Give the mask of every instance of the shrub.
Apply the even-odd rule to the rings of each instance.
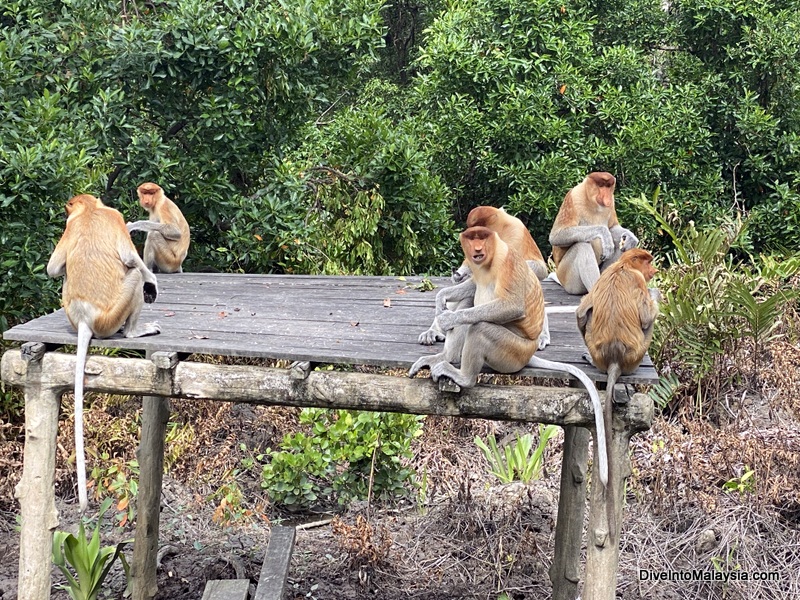
[[[670,267],[661,271],[658,280],[663,296],[660,315],[654,333],[651,355],[662,374],[662,380],[656,391],[657,398],[663,403],[672,395],[673,406],[702,413],[712,411],[723,390],[738,381],[756,387],[766,344],[781,335],[782,316],[788,303],[799,297],[797,290],[788,289],[786,282],[800,271],[800,255],[779,265],[771,259],[750,257],[744,250],[748,245],[747,222],[742,220],[720,224],[716,229],[700,230],[691,222],[683,230],[677,230],[659,211],[655,202],[642,197],[634,203],[652,216],[669,236],[676,249],[666,257]]]
[[[407,494],[413,485],[414,471],[405,464],[411,457],[410,442],[421,434],[421,416],[373,412],[356,412],[341,410],[304,409],[300,416],[300,423],[308,427],[309,432],[286,435],[279,450],[268,450],[264,456],[270,460],[263,468],[262,485],[274,502],[292,507],[306,508],[320,502],[320,497],[336,498],[340,504],[346,504],[353,500],[377,498],[387,500]]]

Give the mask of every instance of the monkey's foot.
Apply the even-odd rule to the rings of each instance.
[[[543,350],[550,344],[551,340],[549,332],[542,331],[538,339],[538,350]]]
[[[462,388],[474,387],[477,377],[473,380],[464,375],[461,370],[458,369],[448,362],[444,361],[441,361],[431,367],[431,377],[434,382],[438,382],[441,377],[447,377]]]
[[[409,370],[408,375],[409,377],[413,377],[421,370],[426,367],[430,367],[431,363],[430,361],[435,357],[432,356],[424,356],[419,359],[413,364]]]
[[[148,323],[138,324],[133,330],[124,334],[124,336],[129,338],[134,337],[141,337],[160,334],[161,332],[160,324],[153,322]]]
[[[158,292],[156,285],[150,282],[144,282],[143,287],[143,295],[145,303],[152,303],[156,300]]]

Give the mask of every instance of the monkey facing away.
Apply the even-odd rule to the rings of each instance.
[[[147,236],[143,252],[144,261],[148,268],[156,272],[171,273],[182,272],[182,263],[186,257],[190,242],[190,228],[182,213],[175,203],[165,195],[162,188],[154,183],[147,182],[140,185],[137,190],[141,206],[148,211],[149,219],[128,223],[127,228],[129,233],[136,231],[147,231]]]
[[[553,258],[556,265],[556,273],[564,289],[571,294],[584,294],[590,290],[599,277],[601,272],[618,259],[622,252],[638,246],[638,240],[632,232],[620,226],[615,210],[614,202],[615,178],[608,172],[593,172],[567,193],[551,230],[549,240],[553,248]]]
[[[493,231],[485,227],[471,227],[460,234],[460,242],[473,277],[437,293],[439,326],[447,333],[443,352],[421,357],[410,367],[409,376],[413,376],[423,368],[429,367],[432,379],[437,382],[442,376],[450,378],[461,387],[468,388],[476,384],[478,375],[485,366],[501,373],[514,373],[526,366],[569,372],[586,386],[595,411],[601,479],[607,483],[607,460],[602,408],[595,386],[583,372],[571,365],[544,360],[534,356],[545,316],[544,299],[540,282],[515,249],[511,248]],[[468,306],[454,310],[447,309],[447,303],[467,301]]]
[[[139,316],[144,303],[154,303],[158,293],[156,278],[139,256],[127,230],[122,215],[114,209],[104,205],[100,199],[90,195],[77,195],[66,204],[67,218],[66,227],[48,262],[47,272],[50,277],[64,276],[62,291],[62,303],[69,321],[77,331],[75,386],[75,437],[79,500],[82,513],[87,508],[86,474],[83,438],[83,403],[84,371],[88,348],[92,337],[105,338],[117,333],[122,328],[124,337],[136,337],[156,334],[161,331],[156,323],[139,324]]]
[[[652,340],[654,323],[658,314],[657,289],[649,290],[647,284],[657,272],[652,265],[653,255],[642,249],[635,248],[623,253],[619,259],[602,273],[590,292],[583,297],[576,313],[578,327],[584,338],[592,363],[600,370],[608,374],[605,403],[605,416],[606,438],[610,440],[612,421],[612,407],[615,384],[621,374],[630,374],[639,366]],[[609,513],[609,526],[611,531],[615,531],[614,517]]]
[[[485,227],[497,233],[502,240],[525,260],[538,279],[544,279],[548,273],[547,266],[542,254],[526,226],[517,218],[500,209],[490,206],[478,206],[471,210],[467,218],[467,228],[478,227]],[[437,299],[437,315],[429,329],[419,335],[419,344],[430,345],[445,339],[445,334],[439,326],[437,319],[439,311],[438,307],[443,306]],[[465,259],[460,267],[453,273],[453,280],[457,285],[468,278],[471,274],[469,259]],[[550,342],[549,328],[546,314],[543,327],[539,337],[539,349],[544,349]],[[450,305],[450,310],[470,307],[466,304],[462,306]],[[466,302],[472,302],[470,297]]]

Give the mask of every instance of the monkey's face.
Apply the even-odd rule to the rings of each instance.
[[[642,265],[642,269],[641,269],[646,281],[648,282],[654,277],[658,270],[652,265],[650,261],[645,261]]]
[[[484,227],[474,227],[466,230],[461,234],[460,239],[461,245],[465,256],[469,262],[476,266],[480,266],[490,259],[494,246],[494,232]]]
[[[137,193],[142,207],[149,211],[154,208],[160,195],[163,191],[161,187],[153,183],[147,182],[140,185],[137,189]]]
[[[145,209],[150,210],[154,208],[155,204],[155,194],[153,193],[139,192],[140,205]]]

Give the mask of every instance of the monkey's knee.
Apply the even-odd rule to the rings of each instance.
[[[600,276],[600,272],[592,245],[588,243],[576,243],[566,252],[557,269],[557,275],[566,292],[575,295],[581,295],[588,292]]]

